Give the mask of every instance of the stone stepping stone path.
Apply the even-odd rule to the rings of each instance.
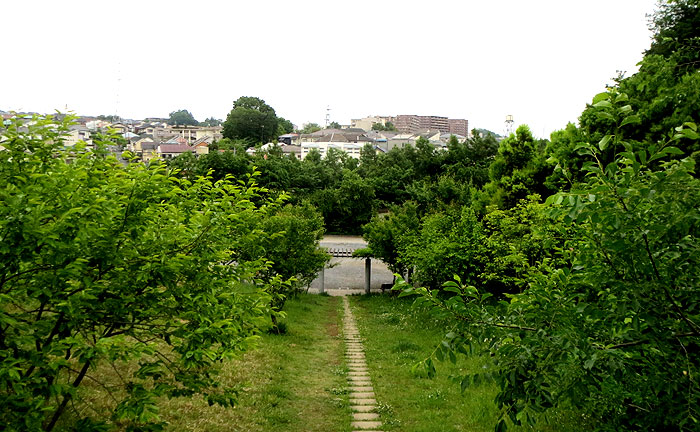
[[[376,400],[367,367],[361,339],[354,318],[350,309],[347,297],[343,297],[344,317],[344,335],[346,347],[346,352],[345,356],[349,371],[348,376],[349,397],[353,417],[351,425],[355,432],[376,432],[381,430],[382,424],[376,411]]]

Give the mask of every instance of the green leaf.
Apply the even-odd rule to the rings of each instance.
[[[594,96],[592,103],[594,105],[601,101],[606,100],[610,98],[610,94],[607,92],[603,92]]]
[[[462,393],[464,393],[469,386],[470,384],[470,377],[469,375],[465,375],[462,379],[460,385],[461,394]]]
[[[624,106],[619,108],[618,111],[621,113],[625,113],[630,112],[632,111],[632,107],[630,105],[626,105]]]
[[[607,147],[610,141],[613,137],[613,135],[605,135],[600,141],[598,145],[598,146],[601,151],[604,151]]]
[[[611,114],[610,113],[601,111],[602,112],[597,112],[596,115],[600,118],[606,119],[608,120],[615,121],[615,117]]]
[[[628,101],[629,99],[628,95],[624,93],[622,93],[616,96],[615,101],[617,103],[620,103]]]
[[[640,116],[636,115],[630,115],[624,119],[620,125],[620,127],[622,127],[629,124],[637,124],[641,122]]]
[[[598,102],[593,104],[594,107],[599,108],[607,107],[611,107],[613,105],[607,100],[602,100]]]
[[[681,134],[685,137],[689,139],[695,140],[700,139],[700,134],[698,134],[695,130],[691,129],[682,129]]]
[[[672,146],[668,146],[663,148],[662,152],[666,154],[672,154],[679,155],[683,155],[684,153],[682,150],[676,147]]]

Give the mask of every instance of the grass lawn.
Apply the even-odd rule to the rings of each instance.
[[[493,432],[499,413],[493,401],[498,389],[496,383],[490,382],[468,387],[462,395],[459,385],[450,379],[451,376],[476,371],[484,365],[483,360],[477,357],[465,358],[461,355],[455,365],[448,361],[436,363],[438,374],[432,380],[412,371],[412,366],[429,356],[447,331],[444,323],[435,321],[426,314],[410,309],[412,300],[380,295],[351,297],[351,306],[364,342],[367,362],[385,430],[427,432],[450,431]],[[508,429],[515,431],[564,431],[569,432],[583,430],[571,413],[552,413],[547,424],[539,423],[533,428],[523,426]]]
[[[350,419],[346,387],[346,371],[343,361],[343,342],[339,332],[342,316],[342,304],[339,298],[314,295],[303,295],[288,301],[285,307],[287,333],[282,335],[264,334],[257,350],[247,352],[243,357],[224,364],[221,376],[222,383],[237,385],[241,390],[236,408],[210,407],[202,398],[164,400],[159,404],[161,417],[168,422],[167,431],[229,432],[286,431],[350,431]],[[94,414],[111,405],[108,395],[87,379],[81,389],[81,402],[72,408]],[[63,427],[71,424],[70,416],[68,412],[66,418]],[[109,374],[109,370],[99,369],[96,373]]]
[[[349,432],[351,417],[348,400],[347,375],[341,330],[343,312],[341,298],[315,295],[302,295],[287,302],[286,335],[264,334],[257,349],[223,365],[221,379],[223,384],[239,387],[238,405],[233,408],[211,407],[201,398],[162,399],[159,405],[161,418],[168,422],[167,431],[223,432],[312,431]],[[446,325],[410,308],[411,299],[400,299],[384,295],[350,297],[351,306],[364,342],[366,357],[384,430],[437,432],[444,431],[492,432],[499,412],[493,402],[497,389],[494,383],[484,383],[468,388],[462,395],[458,385],[450,379],[451,375],[464,374],[482,367],[484,361],[478,357],[459,358],[456,365],[448,362],[437,363],[438,375],[431,380],[412,371],[412,366],[429,355],[440,342]],[[74,424],[75,412],[106,419],[114,405],[105,389],[86,378],[76,399],[64,417],[58,430],[66,431]],[[584,429],[571,414],[554,413],[548,424],[540,423],[533,428],[522,427],[509,429],[514,431],[573,432]],[[118,380],[116,372],[107,367],[101,367],[91,374],[109,382]],[[127,364],[119,374],[129,376],[129,368]]]

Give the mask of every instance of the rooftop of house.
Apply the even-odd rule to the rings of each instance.
[[[301,151],[301,146],[293,145],[283,145],[285,146],[281,146],[281,150],[285,153],[300,153]]]
[[[190,146],[182,144],[161,144],[159,147],[159,153],[183,153],[194,150]]]

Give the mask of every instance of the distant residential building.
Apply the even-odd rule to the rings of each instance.
[[[301,154],[302,150],[301,146],[297,145],[283,145],[282,144],[281,149],[284,154],[288,156],[292,156],[298,159],[302,159],[302,155]]]
[[[152,134],[155,141],[159,142],[168,140],[178,135],[178,134],[168,127],[155,127]]]
[[[419,138],[424,138],[437,149],[442,150],[446,149],[446,146],[451,134],[441,132],[443,131],[426,129],[413,133],[400,133],[392,136],[385,140],[378,140],[377,145],[384,150],[389,151],[395,148],[402,148],[414,146]]]
[[[377,123],[378,123],[384,126],[388,122],[392,122],[393,117],[385,116],[369,116],[364,118],[351,120],[351,128],[358,128],[363,130],[368,131],[372,130],[372,126]]]
[[[438,130],[444,132],[449,132],[449,125],[447,117],[433,116],[405,115],[397,115],[394,124],[398,131],[404,133],[414,133],[420,130],[427,130],[425,129]]]
[[[173,138],[181,138],[191,145],[196,141],[208,136],[216,140],[219,140],[223,138],[221,126],[210,127],[190,126],[177,126],[155,127],[151,127],[145,126],[142,130],[147,133],[152,134],[155,140],[160,141],[167,141]]]
[[[452,133],[464,136],[467,136],[468,128],[468,121],[465,119],[448,119],[447,117],[435,116],[403,115],[399,115],[394,118],[394,125],[399,132],[404,133],[415,133],[422,130],[438,130],[445,133]]]
[[[468,120],[464,119],[448,119],[449,133],[454,135],[458,135],[463,137],[467,137],[469,132],[468,124]]]
[[[150,143],[155,144],[152,135],[144,134],[139,137],[139,138],[134,140],[130,140],[128,149],[133,152],[140,154],[143,150],[142,144],[146,143]]]
[[[210,137],[214,140],[219,140],[223,138],[222,129],[224,128],[221,126],[213,126],[209,127],[200,127],[195,130],[195,134],[197,141],[205,137]]]
[[[124,135],[127,131],[128,133],[128,126],[122,123],[113,123],[108,127],[114,129],[118,133],[122,135]]]
[[[278,138],[278,143],[288,145],[297,145],[300,135],[295,133],[291,133],[287,134],[281,135]]]
[[[187,152],[194,152],[194,149],[188,145],[184,144],[160,144],[157,149],[157,152],[160,157],[164,159],[171,159],[180,155]]]
[[[275,149],[279,149],[286,156],[292,156],[298,159],[301,159],[301,146],[295,145],[288,145],[281,143],[268,143],[263,145],[259,147],[252,147],[247,149],[246,152],[247,154],[252,155],[259,153],[268,152]],[[264,158],[267,158],[266,154]]]
[[[312,150],[316,150],[320,153],[322,157],[325,157],[330,149],[336,149],[345,153],[354,158],[359,159],[361,150],[366,143],[374,144],[374,140],[367,136],[366,132],[359,128],[349,128],[347,129],[326,129],[309,134],[302,134],[300,138],[301,150],[301,159],[305,159]]]
[[[462,143],[466,142],[467,138],[468,137],[459,134],[451,133],[444,133],[440,135],[440,141],[445,142],[443,143],[448,143],[452,136],[454,136],[457,140],[457,142]]]
[[[70,125],[68,134],[64,138],[63,144],[70,147],[74,146],[81,141],[85,142],[87,146],[92,146],[91,131],[86,127],[82,125]]]
[[[137,154],[143,162],[148,162],[153,158],[157,157],[158,153],[158,144],[154,142],[142,142],[139,146],[140,150]]]
[[[198,156],[205,155],[209,153],[209,146],[213,140],[213,137],[206,136],[193,143],[192,147],[197,157]]]

